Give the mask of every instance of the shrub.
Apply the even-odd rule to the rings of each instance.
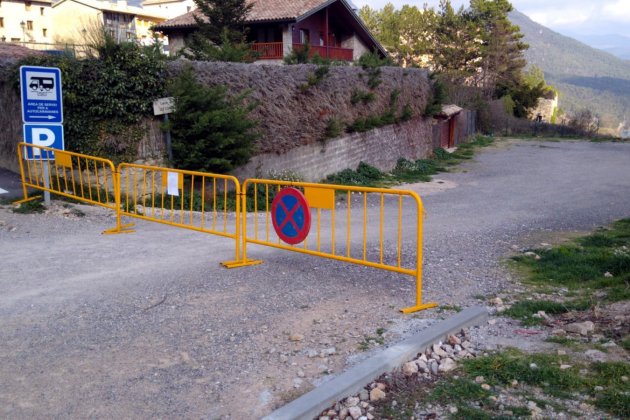
[[[71,56],[34,56],[21,61],[18,65],[35,65],[60,68],[62,72],[65,141],[67,150],[81,153],[106,157],[115,161],[134,160],[137,154],[137,145],[143,136],[145,128],[137,124],[144,118],[152,115],[152,101],[164,95],[164,58],[154,47],[142,47],[132,43],[117,43],[105,33],[101,33],[93,43],[96,54],[90,58],[78,60]],[[20,88],[15,80],[16,90]],[[19,74],[16,69],[13,74]]]
[[[253,143],[258,135],[255,130],[256,124],[249,116],[256,104],[245,104],[246,92],[231,98],[227,93],[227,88],[223,86],[207,87],[197,82],[191,68],[187,68],[174,80],[170,88],[176,102],[176,110],[171,116],[169,124],[173,140],[172,144],[174,163],[178,168],[223,173],[230,171],[235,167],[247,163],[253,152]]]

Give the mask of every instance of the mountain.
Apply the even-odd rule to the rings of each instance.
[[[630,60],[630,37],[617,34],[595,35],[590,35],[576,34],[572,37],[590,46],[607,52],[625,60]]]
[[[556,87],[560,92],[560,108],[568,112],[588,108],[601,117],[603,126],[616,129],[621,121],[630,120],[630,61],[621,59],[603,51],[590,47],[583,43],[555,32],[537,23],[518,11],[510,13],[511,22],[520,27],[526,41],[530,47],[525,54],[528,63],[540,67],[544,72],[547,83]]]

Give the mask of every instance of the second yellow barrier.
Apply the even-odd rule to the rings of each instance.
[[[244,265],[240,253],[241,232],[240,223],[240,183],[235,177],[224,175],[144,165],[123,163],[118,166],[118,176],[120,200],[120,210],[118,214],[117,226],[113,231],[119,232],[127,230],[121,223],[121,216],[125,216],[212,234],[233,239],[235,243],[234,260],[224,263],[228,265],[236,263]]]
[[[257,244],[385,270],[413,276],[416,282],[415,305],[402,309],[405,314],[437,306],[437,303],[422,303],[422,224],[423,206],[420,197],[414,192],[401,190],[257,179],[248,179],[243,184],[242,222],[243,234],[242,259],[247,260],[247,244]],[[306,202],[302,208],[298,203],[298,199],[294,197],[289,198],[287,207],[277,199],[287,187],[293,187],[302,193]],[[303,229],[304,218],[310,218],[311,229],[302,241],[299,237],[299,231]],[[297,235],[299,242],[294,244],[286,243],[291,240],[278,229],[284,229]],[[404,220],[415,225],[412,233],[404,224]],[[278,215],[286,216],[278,221]]]

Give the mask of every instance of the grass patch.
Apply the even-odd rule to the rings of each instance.
[[[359,342],[358,347],[360,351],[367,351],[371,345],[375,344],[382,345],[384,344],[384,339],[383,334],[387,331],[383,328],[377,328],[376,332],[376,336],[365,335],[363,341]]]
[[[570,347],[574,346],[578,344],[578,341],[574,339],[568,337],[560,336],[551,336],[544,340],[547,342],[559,344]]]
[[[612,414],[624,418],[630,418],[630,383],[621,381],[622,376],[630,377],[630,364],[622,362],[607,362],[605,363],[595,363],[593,366],[593,377],[596,381],[596,385],[603,386],[605,389],[603,393],[596,395],[595,406]]]
[[[46,209],[46,208],[41,200],[32,200],[20,204],[19,206],[13,209],[13,213],[24,214],[30,214],[43,213]]]
[[[461,312],[462,310],[461,306],[455,305],[442,305],[438,307],[438,312],[452,311],[457,312]]]
[[[584,388],[584,379],[579,374],[579,370],[576,366],[570,369],[561,370],[559,366],[568,360],[566,356],[539,354],[528,355],[516,350],[507,350],[507,351],[493,355],[467,360],[463,364],[465,372],[471,377],[483,376],[489,384],[506,386],[514,380],[541,388],[548,394],[561,397],[570,395],[569,393]]]
[[[593,397],[592,403],[609,414],[626,419],[629,415],[630,384],[620,378],[630,375],[630,365],[623,362],[589,363],[580,364],[568,356],[541,354],[529,354],[513,349],[490,355],[462,361],[456,376],[446,376],[433,381],[416,382],[402,377],[393,379],[393,387],[388,401],[376,404],[376,418],[407,419],[417,411],[418,406],[430,404],[445,408],[455,406],[458,412],[448,415],[452,419],[497,419],[530,418],[531,412],[525,405],[527,401],[532,401],[542,408],[551,407],[558,413],[568,411],[577,394]],[[500,394],[507,394],[517,398],[515,404],[503,407],[494,397]],[[474,380],[478,376],[483,376],[486,382],[495,387],[485,390]],[[533,388],[514,388],[510,385],[515,378],[520,384]],[[561,364],[572,364],[570,369],[560,369]],[[395,407],[390,403],[393,398],[399,403]],[[603,387],[603,391],[594,391],[597,386]]]
[[[536,301],[530,301],[526,300],[517,302],[504,312],[503,314],[510,317],[521,320],[523,325],[538,325],[544,322],[543,318],[534,316],[540,311],[544,311],[547,315],[555,315],[565,313],[572,311],[583,311],[591,308],[591,303],[585,300],[570,302]]]
[[[412,161],[403,158],[399,159],[395,168],[389,173],[383,172],[376,168],[363,162],[360,163],[356,170],[347,169],[329,176],[322,182],[333,184],[372,187],[387,187],[404,183],[427,182],[431,180],[432,176],[445,171],[450,167],[472,158],[476,148],[485,147],[493,143],[493,139],[489,137],[477,136],[472,141],[459,145],[457,150],[452,154],[441,148],[434,149],[432,158]]]
[[[604,301],[613,302],[630,299],[630,218],[614,222],[609,228],[600,229],[592,234],[578,239],[571,243],[549,249],[538,249],[534,251],[541,259],[536,260],[526,256],[518,256],[513,258],[521,268],[527,272],[530,281],[535,284],[542,285],[562,286],[574,291],[578,290],[584,295],[588,296],[595,290],[605,290],[606,294]]]

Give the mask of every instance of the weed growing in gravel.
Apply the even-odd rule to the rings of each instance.
[[[572,338],[560,336],[551,336],[544,340],[547,342],[554,343],[569,347],[572,347],[578,344],[578,340]]]
[[[515,261],[529,272],[529,280],[535,284],[542,285],[564,286],[573,291],[579,291],[583,295],[588,297],[595,290],[603,290],[607,294],[603,299],[609,302],[613,302],[630,299],[630,218],[614,222],[610,228],[603,228],[588,236],[578,239],[572,243],[548,249],[540,249],[533,251],[541,257],[538,261],[525,255],[514,257]]]
[[[461,312],[462,311],[462,307],[458,305],[442,305],[438,307],[438,313],[444,312],[447,311]]]
[[[41,200],[32,200],[20,204],[19,206],[13,209],[13,213],[26,214],[43,213],[46,209]]]
[[[483,376],[488,384],[507,386],[514,380],[534,386],[540,387],[551,395],[560,396],[568,396],[570,392],[578,390],[584,385],[584,380],[579,374],[579,368],[575,366],[569,369],[560,369],[560,365],[568,362],[568,357],[564,356],[541,354],[528,355],[516,350],[508,350],[501,353],[470,360],[464,363],[464,369],[470,377]]]
[[[504,315],[509,316],[513,318],[522,320],[522,324],[527,326],[536,325],[544,323],[544,318],[535,316],[539,311],[543,311],[549,315],[553,315],[560,314],[572,311],[583,311],[591,308],[591,303],[585,300],[570,302],[536,301],[531,301],[527,300],[517,302],[504,312]]]
[[[376,336],[371,336],[365,335],[363,341],[359,342],[358,347],[360,351],[367,351],[371,345],[376,344],[380,345],[384,344],[384,339],[383,334],[387,331],[383,328],[378,328],[376,331]]]
[[[375,414],[378,418],[407,419],[417,414],[420,406],[426,414],[427,405],[457,408],[450,412],[449,419],[501,419],[531,417],[531,409],[526,406],[527,402],[533,402],[543,409],[552,409],[557,413],[576,415],[570,411],[576,393],[592,396],[594,405],[612,415],[624,418],[628,416],[630,383],[623,381],[622,377],[630,375],[630,365],[624,362],[580,364],[566,356],[524,353],[518,350],[509,349],[499,353],[463,361],[456,374],[438,379],[407,379],[401,375],[391,377],[390,384],[393,388],[389,400],[396,400],[396,405],[386,402],[377,405]],[[501,402],[501,395],[514,397],[510,406]],[[475,378],[483,376],[484,382],[492,386],[484,388]],[[561,365],[571,363],[571,368],[560,369]],[[594,387],[601,387],[597,392]]]

